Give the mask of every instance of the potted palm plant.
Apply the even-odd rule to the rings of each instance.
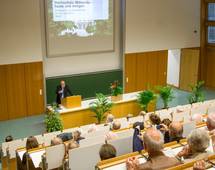
[[[190,92],[192,93],[188,96],[188,100],[190,104],[196,103],[199,102],[203,102],[205,98],[203,91],[204,83],[204,81],[199,81],[197,84],[193,85],[190,86],[192,91]]]
[[[90,110],[95,113],[95,116],[93,116],[97,119],[97,123],[99,124],[106,118],[106,114],[111,111],[111,109],[113,105],[114,104],[110,101],[109,101],[107,97],[101,93],[97,93],[99,94],[96,94],[96,100],[94,102],[90,103]]]
[[[153,91],[150,90],[146,90],[141,92],[138,94],[137,100],[139,104],[143,110],[144,111],[147,113],[148,111],[148,106],[150,103],[151,102],[157,98],[157,96],[155,95]]]
[[[161,97],[164,107],[164,109],[166,109],[170,106],[168,106],[170,101],[171,102],[172,101],[174,97],[172,87],[168,86],[160,86],[156,89],[158,89],[159,95]]]
[[[63,129],[63,125],[59,115],[59,112],[57,110],[57,105],[54,105],[53,104],[52,109],[47,110],[47,115],[46,113],[45,120],[46,130],[47,132],[62,131]]]
[[[111,100],[114,102],[122,100],[123,89],[120,85],[118,81],[113,81],[115,82],[111,83],[110,90],[111,88]]]

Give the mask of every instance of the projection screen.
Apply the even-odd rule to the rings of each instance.
[[[114,51],[114,0],[45,0],[46,26],[47,57],[56,57],[73,55],[82,54],[92,53],[109,52]]]

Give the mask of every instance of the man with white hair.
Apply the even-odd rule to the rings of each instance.
[[[207,122],[206,122],[208,130],[211,131],[215,132],[215,113],[210,113],[207,118]]]
[[[146,163],[140,164],[137,158],[135,157],[129,158],[126,163],[127,167],[127,170],[146,170],[144,169],[157,170],[164,169],[175,166],[179,165],[181,163],[175,158],[168,157],[162,152],[164,141],[163,136],[161,132],[156,129],[152,128],[150,128],[146,130],[146,131],[143,138],[144,143],[144,147],[147,152],[148,152],[149,158]]]
[[[194,160],[198,160],[206,158],[210,155],[210,152],[207,152],[206,150],[209,146],[210,139],[209,135],[205,130],[201,129],[196,129],[192,131],[187,138],[187,141],[188,145],[183,148],[177,155],[177,156],[182,157],[184,158],[186,162],[188,162]]]

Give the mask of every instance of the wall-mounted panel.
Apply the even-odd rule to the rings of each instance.
[[[25,76],[25,69],[24,64],[16,64],[12,65],[7,65],[6,76],[7,95],[8,110],[9,118],[10,119],[25,117],[27,114],[27,102],[26,95]]]
[[[8,108],[7,101],[7,93],[6,78],[6,66],[0,66],[0,83],[1,81],[0,86],[0,97],[1,95],[0,100],[0,121],[3,120],[7,120],[8,118],[8,110],[7,106]]]

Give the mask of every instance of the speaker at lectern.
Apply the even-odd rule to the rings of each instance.
[[[81,107],[81,105],[82,97],[79,95],[75,96],[70,96],[65,98],[61,100],[61,105],[64,106],[64,107],[69,109],[74,108]]]

